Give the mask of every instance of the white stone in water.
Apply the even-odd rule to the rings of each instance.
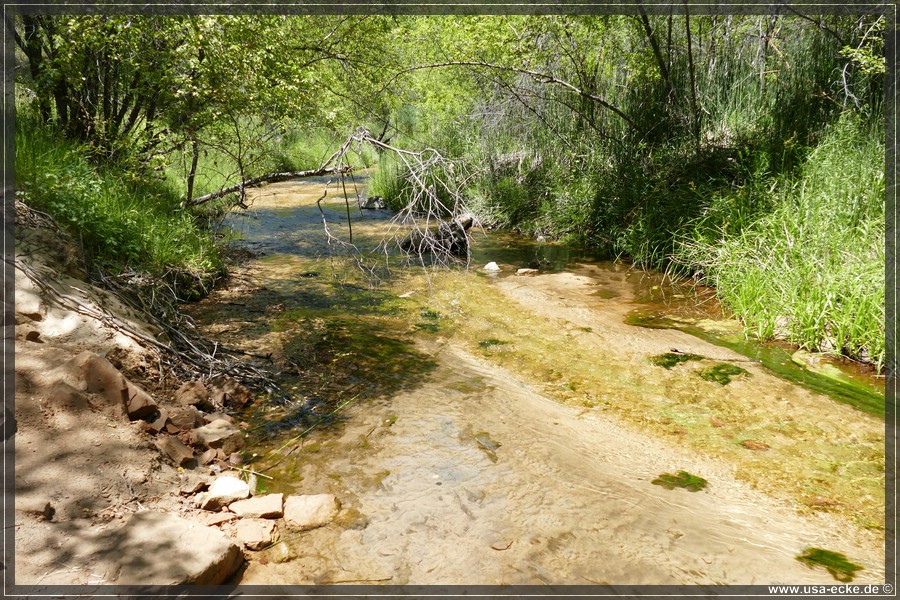
[[[494,261],[490,262],[484,266],[484,270],[487,271],[496,272],[501,270],[498,264]]]
[[[319,494],[315,495],[309,495],[291,496],[285,499],[284,508],[284,519],[287,524],[302,530],[311,529],[328,524],[336,517],[340,509],[337,499],[331,494]]]

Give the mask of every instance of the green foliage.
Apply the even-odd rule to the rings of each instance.
[[[848,112],[826,132],[822,141],[810,154],[795,177],[772,180],[769,198],[774,207],[738,231],[722,226],[716,237],[703,234],[679,244],[678,261],[703,271],[706,281],[714,285],[723,301],[761,338],[780,336],[806,349],[841,353],[883,364],[885,347],[884,328],[884,150],[880,128]]]
[[[482,223],[591,246],[595,252],[628,257],[635,263],[700,277],[717,286],[722,300],[760,337],[780,336],[805,347],[844,353],[884,363],[883,145],[877,138],[883,119],[885,17],[878,15],[827,15],[811,17],[759,15],[452,16],[398,16],[108,16],[17,16],[18,82],[31,90],[36,114],[96,155],[117,161],[125,188],[161,170],[183,201],[196,159],[193,197],[268,171],[318,167],[352,128],[362,125],[397,147],[432,148],[466,168],[435,170],[429,176],[437,197],[424,198],[409,185],[408,167],[387,153],[358,157],[366,167],[378,163],[368,192],[385,197],[391,208],[421,210],[434,201],[452,206],[459,182]],[[98,203],[56,202],[60,217],[74,226],[110,220]],[[147,260],[132,234],[85,239],[129,261]],[[97,191],[96,177],[78,174],[71,193],[78,197],[118,195]],[[27,180],[38,196],[62,194],[50,171]],[[150,202],[180,215],[169,190]],[[122,208],[114,218],[138,220],[142,209]]]
[[[19,198],[28,205],[48,213],[81,244],[88,260],[98,266],[119,271],[149,272],[155,276],[173,276],[188,296],[193,281],[209,282],[222,268],[216,248],[206,233],[200,231],[191,215],[179,210],[179,197],[161,184],[134,185],[110,170],[103,170],[93,165],[82,148],[41,125],[36,117],[27,111],[20,111],[16,123],[16,182]]]

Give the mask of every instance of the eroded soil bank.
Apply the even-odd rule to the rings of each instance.
[[[250,248],[267,253],[236,274],[231,285],[190,309],[208,335],[258,354],[269,354],[295,392],[298,405],[340,414],[327,425],[310,428],[288,408],[261,404],[248,416],[259,428],[250,462],[268,491],[336,494],[345,508],[343,519],[312,531],[284,536],[280,548],[260,552],[241,576],[240,583],[486,583],[829,583],[835,579],[825,568],[810,568],[796,559],[809,546],[840,552],[862,567],[853,582],[883,581],[884,423],[880,419],[785,381],[740,354],[678,331],[637,328],[624,322],[648,284],[625,265],[579,264],[526,276],[490,277],[477,270],[412,275],[399,272],[372,289],[330,252],[337,245],[323,237],[316,182],[271,185],[255,198],[253,219],[240,225]],[[387,213],[354,214],[354,242],[375,239],[387,229]],[[661,474],[686,471],[709,482],[704,490],[667,489],[653,483]],[[329,198],[324,217],[333,236],[346,230],[343,198]],[[700,376],[719,365],[739,366],[744,372],[725,385]],[[651,360],[666,353],[701,357],[666,369]],[[506,274],[526,265],[499,261]]]

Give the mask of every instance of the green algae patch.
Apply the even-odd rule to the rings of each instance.
[[[701,360],[704,358],[703,356],[689,353],[677,353],[671,352],[653,356],[649,360],[655,365],[669,369],[683,362]]]
[[[677,472],[677,474],[664,473],[650,483],[655,485],[659,485],[671,490],[677,487],[687,489],[688,491],[695,492],[705,488],[708,482],[705,479],[682,470]]]
[[[510,342],[494,338],[490,338],[478,341],[479,346],[484,349],[490,349],[496,346],[506,345]]]
[[[648,312],[644,309],[637,309],[630,312],[624,319],[625,324],[650,329],[674,329],[743,355],[771,371],[779,377],[817,393],[827,395],[837,401],[848,404],[864,412],[885,419],[885,396],[883,384],[870,384],[827,373],[816,372],[807,361],[794,360],[801,357],[794,350],[788,351],[778,342],[764,342],[744,336],[738,332],[738,326],[709,319],[685,320],[657,312]]]
[[[478,448],[483,451],[492,463],[498,463],[498,457],[496,452],[502,444],[492,438],[488,432],[483,431],[473,434],[464,434],[460,435],[460,440],[467,441],[473,441]]]
[[[721,363],[707,369],[699,373],[700,377],[708,381],[714,382],[724,386],[731,382],[731,378],[743,375],[750,375],[747,370],[737,366],[725,363]]]
[[[437,333],[440,329],[439,325],[435,323],[420,322],[415,324],[415,328],[418,330],[423,331],[430,333]]]
[[[864,568],[849,561],[846,556],[840,553],[813,547],[804,550],[804,553],[795,558],[811,568],[818,566],[824,566],[832,576],[839,581],[844,582],[852,582],[855,572]]]

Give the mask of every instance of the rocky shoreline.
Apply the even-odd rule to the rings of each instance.
[[[221,584],[233,580],[254,553],[269,548],[268,559],[289,560],[293,552],[280,538],[281,532],[308,530],[331,522],[341,512],[339,500],[330,494],[257,494],[255,474],[242,467],[247,424],[235,417],[254,395],[236,380],[225,376],[178,381],[162,364],[154,348],[139,342],[161,334],[108,292],[89,285],[74,259],[73,249],[50,229],[34,223],[18,223],[16,242],[15,371],[15,445],[15,559],[13,567],[16,585],[140,584],[144,585]],[[75,313],[48,296],[47,289],[98,310]],[[108,315],[124,322],[141,336],[126,336]]]

